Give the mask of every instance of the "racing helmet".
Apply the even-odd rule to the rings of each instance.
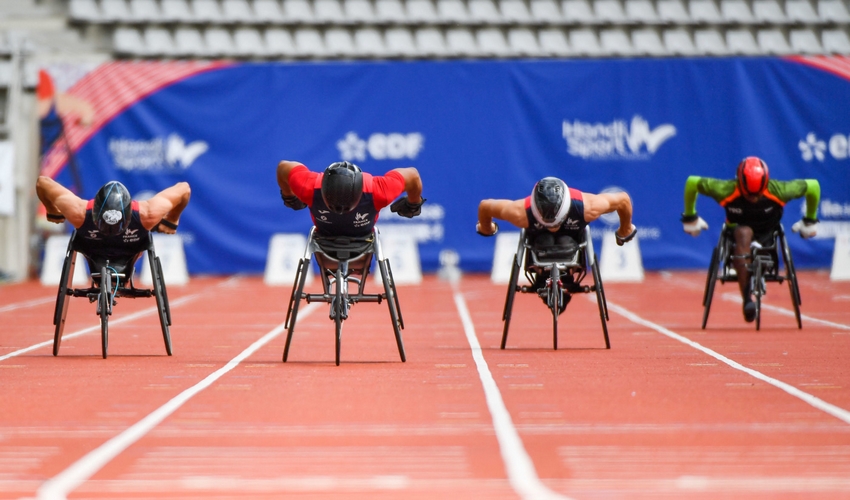
[[[737,168],[737,181],[739,189],[744,195],[753,196],[761,196],[767,188],[769,177],[768,167],[764,161],[757,157],[747,157],[740,162]]]
[[[531,197],[531,207],[534,218],[544,227],[556,227],[562,224],[566,217],[569,210],[571,201],[568,187],[564,181],[554,177],[546,177],[537,182],[534,187]]]
[[[129,191],[121,182],[111,181],[102,186],[95,196],[92,211],[92,219],[99,232],[105,236],[114,236],[122,234],[127,227],[131,216],[131,206],[132,200]]]
[[[323,200],[330,210],[337,214],[343,214],[352,211],[359,203],[363,189],[363,178],[361,169],[352,163],[345,161],[333,163],[326,168],[323,175],[321,186],[321,192]]]

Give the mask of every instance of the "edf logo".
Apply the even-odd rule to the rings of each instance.
[[[379,133],[372,134],[367,141],[360,138],[356,132],[352,131],[347,133],[345,137],[337,143],[341,158],[346,161],[363,161],[367,159],[367,155],[376,160],[395,159],[415,159],[423,147],[425,138],[419,133],[410,133],[406,134],[396,133],[385,134]]]

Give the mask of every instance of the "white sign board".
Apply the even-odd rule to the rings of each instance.
[[[279,233],[273,235],[270,241],[264,275],[264,281],[266,285],[275,286],[293,286],[299,261],[305,254],[307,239],[303,234],[289,234]],[[312,279],[312,265],[311,262],[308,266],[308,272],[305,283],[310,283]]]
[[[14,151],[13,144],[9,141],[0,141],[0,215],[7,216],[14,215],[15,209],[15,193],[14,170]]]

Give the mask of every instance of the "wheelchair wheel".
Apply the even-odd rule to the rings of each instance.
[[[755,322],[757,332],[760,328],[761,298],[765,290],[765,285],[763,281],[764,265],[760,260],[756,259],[752,279],[753,280],[751,288],[754,292],[755,297],[756,309]]]
[[[802,328],[801,314],[800,310],[801,300],[796,273],[790,251],[783,235],[780,239],[783,260],[785,266],[790,293],[797,323],[798,329]]]
[[[172,345],[169,327],[171,324],[170,310],[162,271],[161,263],[159,257],[151,259],[149,254],[149,259],[151,266],[152,278],[159,319],[163,336],[166,351],[168,356],[172,356]]]
[[[100,292],[98,298],[98,311],[100,316],[102,340],[102,356],[106,360],[108,349],[108,319],[111,308],[111,272],[105,267],[101,269],[100,286]]]
[[[385,259],[378,262],[379,266],[379,272],[381,272],[384,289],[393,326],[394,333],[401,361],[406,363],[406,358],[401,331],[402,325],[400,319],[400,312],[397,308],[398,301],[394,282],[390,273],[388,260]]]
[[[54,314],[54,322],[55,328],[53,350],[53,355],[57,356],[60,347],[70,300],[71,297],[68,292],[72,285],[76,261],[76,252],[69,251],[64,262],[58,291]]]
[[[293,285],[293,289],[286,321],[285,325],[288,329],[284,352],[282,357],[283,363],[287,361],[290,346],[294,329],[296,323],[298,310],[306,280],[307,274],[307,268],[311,261],[307,259],[300,259],[295,281]]]
[[[702,329],[705,329],[710,311],[714,290],[716,285],[718,269],[720,264],[719,259],[719,246],[714,248],[706,280],[706,284],[703,301],[704,311],[702,322]]]
[[[337,269],[336,276],[335,291],[335,295],[331,305],[333,318],[335,323],[335,362],[338,367],[340,363],[341,342],[344,308],[344,301],[348,299],[342,293],[343,283],[344,277],[341,269]]]
[[[393,296],[395,304],[395,309],[398,319],[400,329],[404,330],[404,325],[402,313],[400,307],[398,295],[394,290]],[[391,283],[393,283],[394,288],[394,280],[391,268],[390,262],[387,258],[385,261],[387,270],[387,274]]]
[[[517,285],[520,268],[518,261],[520,256],[516,253],[512,261],[512,267],[508,287],[506,299],[503,311],[503,322],[504,320],[503,334],[501,344],[501,349],[505,350],[514,299],[517,291]]]
[[[598,262],[594,254],[594,260],[591,265],[591,269],[594,281],[597,300],[606,349],[610,349],[610,341],[607,326],[607,322],[609,319],[606,300]]]
[[[558,319],[561,300],[560,271],[557,265],[553,265],[550,274],[551,283],[548,292],[549,298],[548,302],[553,316],[553,347],[556,351],[558,347]]]

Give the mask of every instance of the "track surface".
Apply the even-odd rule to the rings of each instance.
[[[499,350],[505,289],[483,276],[465,276],[457,288],[428,276],[420,287],[399,287],[408,362],[400,363],[385,304],[356,304],[343,330],[342,365],[334,366],[333,323],[327,319],[327,305],[303,306],[287,363],[280,362],[286,333],[281,331],[290,288],[265,287],[258,277],[194,278],[188,287],[169,287],[173,319],[174,357],[166,356],[152,299],[120,300],[110,324],[110,358],[101,359],[99,325],[93,304],[73,298],[59,356],[52,357],[52,318],[56,289],[29,282],[0,288],[0,498],[282,498],[424,499],[443,498],[850,498],[850,283],[830,283],[825,272],[800,272],[804,330],[796,330],[787,287],[769,284],[760,333],[743,321],[734,285],[718,286],[707,331],[699,330],[704,273],[651,273],[643,284],[605,284],[611,311],[611,350],[605,350],[594,298],[576,295],[561,319],[559,351],[552,351],[551,315],[537,297],[517,296],[507,350]]]

